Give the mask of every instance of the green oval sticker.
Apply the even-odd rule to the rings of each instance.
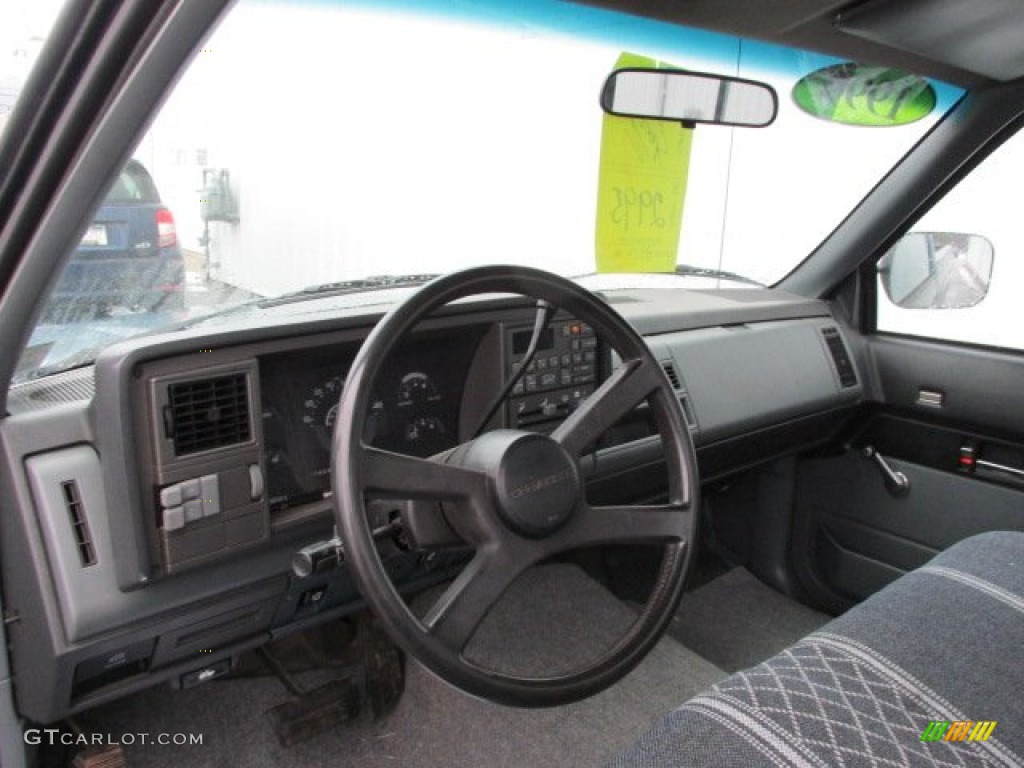
[[[830,66],[811,73],[800,79],[793,88],[792,97],[799,108],[817,118],[846,125],[875,127],[905,125],[924,118],[934,110],[937,100],[934,88],[924,79],[898,70],[849,62]]]

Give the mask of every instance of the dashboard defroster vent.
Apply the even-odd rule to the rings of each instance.
[[[248,376],[244,373],[235,373],[206,379],[175,382],[168,386],[168,403],[164,411],[164,426],[167,437],[173,441],[175,455],[179,457],[204,451],[248,442],[252,435],[248,391]]]
[[[95,550],[77,483],[75,480],[61,482],[61,488],[80,562],[83,567],[94,565],[97,561]]]
[[[852,364],[849,354],[837,328],[832,327],[822,329],[823,336],[833,361],[841,386],[845,388],[856,386],[858,382],[855,370]]]

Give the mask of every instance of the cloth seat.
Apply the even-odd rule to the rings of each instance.
[[[686,702],[611,763],[616,767],[635,766],[1024,766],[1024,532],[993,532],[963,540],[775,657],[730,677]],[[927,728],[936,740],[921,740]]]

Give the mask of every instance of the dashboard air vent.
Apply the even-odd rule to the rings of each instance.
[[[847,350],[837,328],[832,327],[822,329],[823,336],[832,358],[841,386],[845,388],[856,386],[858,382],[857,377]]]
[[[91,566],[97,562],[95,550],[77,483],[73,480],[61,482],[61,488],[79,558],[82,566]]]
[[[661,364],[670,382],[675,390],[681,390],[681,382],[678,376],[677,372],[673,363],[668,361],[662,361]]]
[[[235,373],[213,378],[172,383],[168,388],[168,404],[164,411],[165,430],[168,438],[172,440],[176,457],[247,442],[251,437],[247,374]]]

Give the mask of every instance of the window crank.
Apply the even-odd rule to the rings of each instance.
[[[886,489],[894,496],[901,497],[909,493],[911,486],[910,479],[903,472],[894,470],[887,460],[871,445],[866,445],[862,450],[862,456],[867,459],[872,460],[882,474]]]

